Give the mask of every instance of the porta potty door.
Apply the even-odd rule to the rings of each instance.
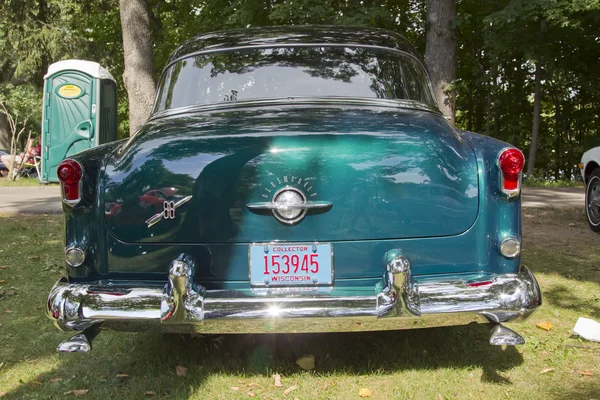
[[[58,164],[67,157],[94,146],[96,108],[95,79],[85,73],[77,71],[64,71],[48,77],[45,83],[45,97],[42,142],[43,147],[42,154],[42,182],[58,182],[56,171]]]

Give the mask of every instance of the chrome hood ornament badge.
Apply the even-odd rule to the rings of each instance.
[[[322,212],[328,211],[333,205],[331,202],[321,201],[309,201],[304,192],[300,189],[291,185],[287,185],[274,192],[271,202],[255,202],[247,204],[248,209],[255,212],[267,211],[271,211],[275,218],[282,223],[288,225],[293,225],[299,223],[309,211]],[[270,182],[271,189],[276,188],[277,184]],[[283,182],[288,182],[287,175]],[[266,191],[271,193],[271,190],[267,188]],[[296,180],[292,177],[292,183]],[[282,181],[277,177],[279,183]],[[268,197],[263,194],[263,197]]]
[[[145,222],[149,228],[164,219],[175,219],[176,213],[176,209],[178,208],[192,199],[192,196],[187,196],[175,202],[173,201],[164,201],[163,206],[163,211],[154,215],[145,221]]]

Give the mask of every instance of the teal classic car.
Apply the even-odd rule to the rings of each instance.
[[[92,338],[103,329],[130,331],[154,329],[174,333],[215,333],[327,332],[408,329],[467,324],[475,321],[491,324],[490,344],[523,344],[523,338],[503,324],[528,317],[541,303],[540,289],[532,273],[520,263],[521,239],[521,175],[524,159],[520,151],[507,143],[453,128],[436,108],[426,70],[420,57],[403,36],[385,30],[339,27],[279,27],[229,31],[202,35],[188,41],[174,52],[160,79],[154,110],[145,125],[130,139],[90,149],[62,162],[59,167],[66,224],[65,252],[67,276],[56,283],[49,294],[47,315],[59,328],[76,334],[58,346],[61,352],[89,351]]]

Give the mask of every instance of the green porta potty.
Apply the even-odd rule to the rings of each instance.
[[[66,60],[51,64],[44,79],[44,99],[43,103],[41,182],[58,182],[56,171],[58,164],[64,159],[83,150],[117,139],[117,119],[116,86],[115,80],[107,70],[94,62],[78,60]]]

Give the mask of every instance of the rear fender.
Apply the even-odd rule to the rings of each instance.
[[[89,149],[68,158],[76,161],[82,166],[83,172],[80,202],[73,206],[68,205],[63,202],[63,211],[65,223],[65,249],[72,247],[81,248],[85,254],[85,260],[83,264],[77,267],[66,266],[68,276],[74,280],[81,279],[87,279],[97,277],[100,265],[106,261],[105,240],[105,228],[103,222],[103,191],[101,187],[103,180],[104,167],[114,150],[123,144],[122,140]]]
[[[481,235],[487,235],[489,243],[483,251],[490,251],[490,262],[496,257],[498,269],[497,273],[518,273],[520,262],[520,256],[510,259],[501,255],[499,251],[500,242],[506,237],[515,237],[521,240],[521,196],[509,200],[500,190],[500,170],[497,162],[499,154],[505,149],[515,147],[507,143],[490,137],[466,131],[458,131],[475,151],[478,167],[478,172],[480,204],[479,217],[482,223],[477,225]]]

